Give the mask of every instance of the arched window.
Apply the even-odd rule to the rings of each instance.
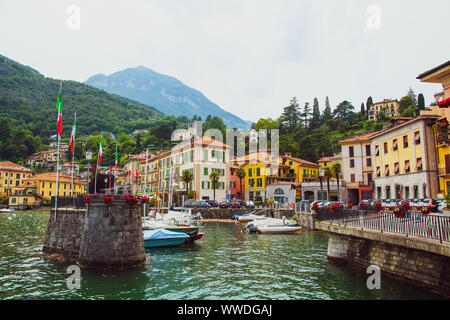
[[[284,195],[284,191],[281,189],[279,188],[275,190],[274,194],[279,195]]]

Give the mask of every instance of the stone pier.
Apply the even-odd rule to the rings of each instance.
[[[120,199],[113,201],[111,205],[104,204],[103,200],[94,200],[83,209],[58,209],[55,221],[55,210],[51,211],[47,232],[44,242],[43,252],[50,254],[59,254],[66,258],[77,262],[84,267],[94,267],[118,269],[143,265],[146,259],[143,237],[142,220],[142,205],[136,204],[131,206]]]

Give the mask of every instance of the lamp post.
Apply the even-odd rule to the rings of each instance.
[[[319,175],[321,191],[321,195],[320,200],[324,200],[323,197],[323,178],[325,174],[325,169],[324,171],[323,167],[319,169]]]
[[[89,162],[87,177],[87,185],[86,194],[89,194],[89,184],[90,168],[90,160],[92,159],[92,152],[90,151],[86,151],[86,160],[88,160]]]

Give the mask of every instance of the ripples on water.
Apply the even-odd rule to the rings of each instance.
[[[146,267],[120,272],[105,272],[82,270],[81,289],[72,291],[67,288],[66,279],[70,276],[66,272],[67,265],[51,262],[41,252],[49,216],[48,212],[19,211],[14,214],[0,214],[0,299],[216,299],[220,300],[233,299],[417,299],[438,298],[428,293],[382,277],[382,290],[368,290],[366,286],[367,275],[362,271],[354,271],[328,261],[326,257],[328,238],[325,233],[304,231],[299,234],[287,235],[250,235],[240,232],[240,228],[232,224],[207,223],[204,227],[206,235],[194,245],[186,247],[148,250]]]

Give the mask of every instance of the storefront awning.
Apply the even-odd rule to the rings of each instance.
[[[440,108],[445,108],[450,107],[450,98],[448,98],[443,100],[442,100],[437,103]]]

